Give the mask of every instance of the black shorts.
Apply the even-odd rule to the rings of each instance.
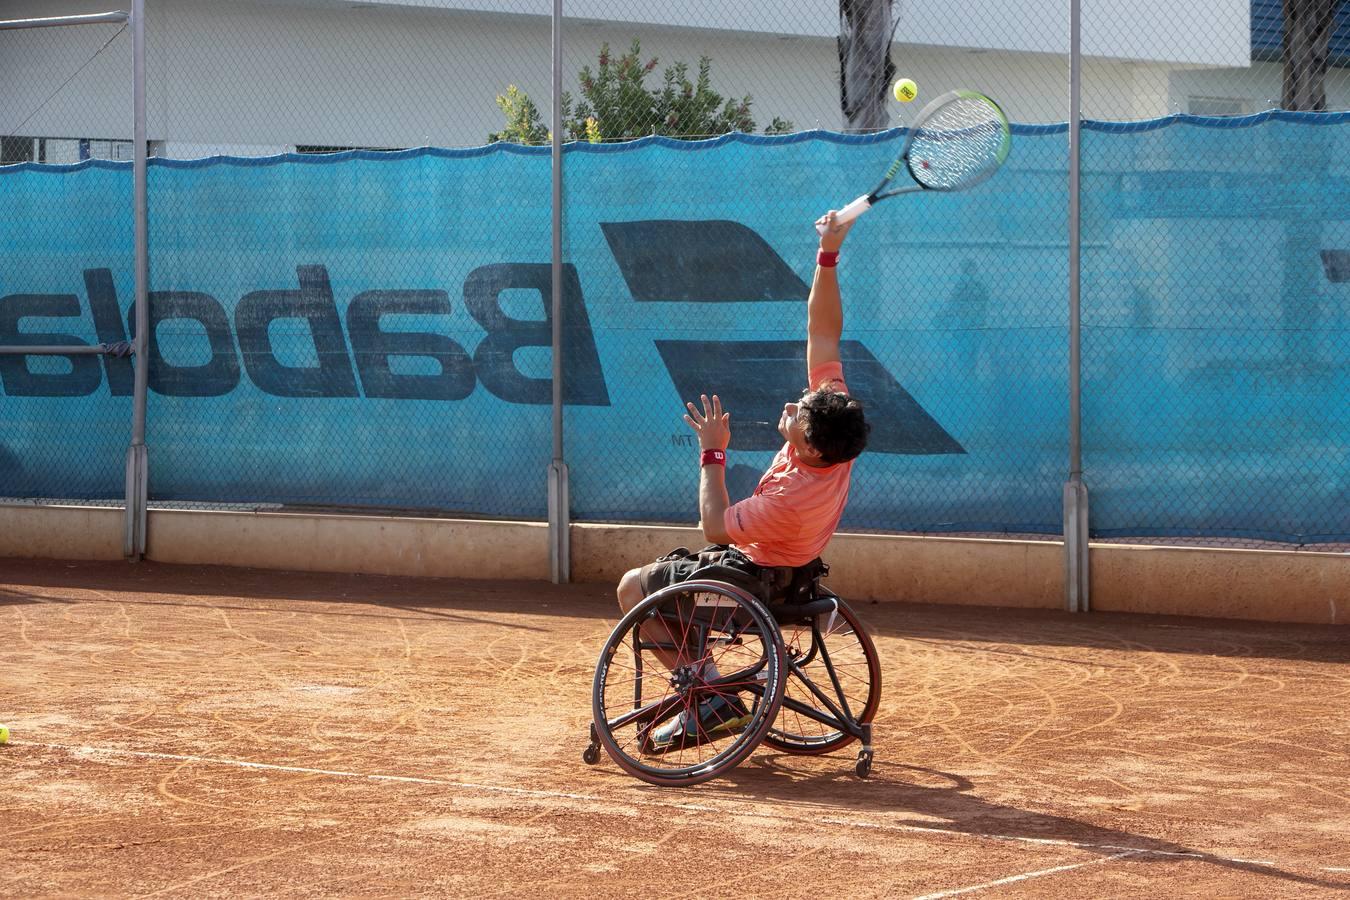
[[[754,592],[758,595],[762,569],[740,551],[732,547],[714,545],[697,552],[691,552],[682,546],[640,569],[639,582],[644,595],[649,595],[657,590],[689,579],[696,570],[711,565],[720,565],[742,575],[747,587],[755,585]],[[731,572],[719,573],[731,576]],[[742,579],[734,579],[738,584]]]
[[[721,569],[710,577],[731,583],[748,591],[766,603],[780,603],[812,585],[817,577],[828,572],[828,568],[818,559],[800,567],[767,567],[758,565],[736,548],[715,544],[695,553],[682,547],[639,569],[639,584],[645,596],[667,586],[688,580],[696,570],[716,564]],[[795,597],[790,602],[803,602],[803,597]]]

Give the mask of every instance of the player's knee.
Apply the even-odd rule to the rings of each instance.
[[[640,578],[641,569],[633,569],[626,572],[621,578],[616,591],[619,607],[625,611],[630,609],[643,599],[643,595]]]

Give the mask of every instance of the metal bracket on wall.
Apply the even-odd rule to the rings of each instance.
[[[1086,612],[1090,610],[1089,571],[1089,529],[1088,488],[1081,478],[1073,478],[1064,485],[1065,568],[1067,609],[1072,612]]]
[[[550,577],[553,584],[562,584],[570,582],[570,537],[568,467],[562,460],[555,460],[550,463],[548,474],[548,514],[550,538]]]
[[[126,460],[126,480],[127,500],[125,512],[123,556],[133,561],[141,559],[145,554],[148,498],[148,454],[146,444],[132,444],[128,449]]]

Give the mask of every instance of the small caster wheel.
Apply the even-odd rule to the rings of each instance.
[[[870,774],[872,766],[873,757],[871,751],[864,751],[860,753],[855,766],[855,773],[860,778],[867,778]]]
[[[589,765],[594,765],[599,762],[600,755],[598,746],[592,744],[586,748],[582,756],[584,762]]]

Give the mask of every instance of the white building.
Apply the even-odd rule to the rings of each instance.
[[[515,83],[548,115],[551,0],[147,0],[148,127],[154,153],[182,158],[218,154],[263,155],[300,149],[480,145],[504,124],[493,98]],[[616,55],[640,37],[644,56],[660,59],[648,85],[656,87],[667,64],[711,56],[714,88],[727,95],[753,95],[753,114],[761,128],[778,115],[799,129],[840,129],[836,0],[685,0],[564,0],[565,79],[575,95],[577,73],[607,41]],[[1179,112],[1241,114],[1278,106],[1281,78],[1278,63],[1252,63],[1251,0],[1083,0],[1084,114],[1097,119],[1143,119]],[[1068,117],[1068,0],[901,0],[892,55],[899,73],[919,82],[920,100],[909,108],[895,104],[897,125],[938,92],[957,86],[984,90],[1000,99],[1015,122],[1062,122]],[[0,32],[0,128],[5,158],[66,162],[86,156],[128,156],[131,121],[131,41],[117,25]],[[129,0],[0,0],[0,19],[96,12],[129,5]],[[1350,107],[1350,84],[1333,83],[1334,108]]]

